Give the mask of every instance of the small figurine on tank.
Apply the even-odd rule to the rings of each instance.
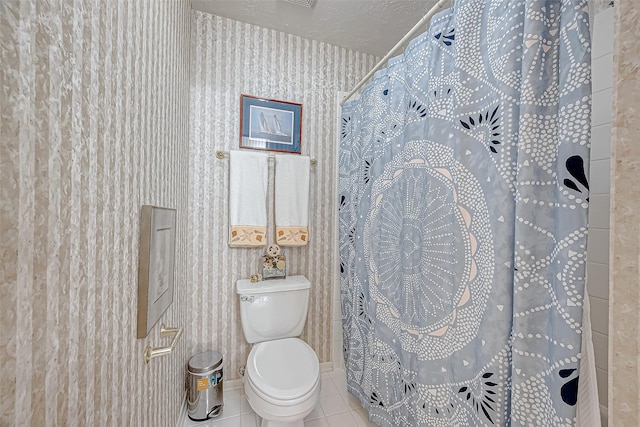
[[[273,244],[268,246],[265,254],[262,258],[262,278],[266,280],[267,279],[286,278],[286,257],[282,254],[278,245]]]

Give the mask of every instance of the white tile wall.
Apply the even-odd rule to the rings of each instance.
[[[589,217],[589,225],[594,228],[608,229],[610,216],[609,212],[610,208],[610,199],[609,194],[590,194]]]
[[[608,369],[607,365],[608,361],[608,336],[597,332],[593,332],[592,336],[594,345],[596,363],[596,367],[604,370]]]
[[[589,227],[589,241],[587,257],[587,261],[604,264],[608,264],[609,250],[609,229],[599,229]]]
[[[609,268],[608,264],[604,264],[593,262],[587,262],[588,286],[589,296],[605,299],[608,299],[609,295],[608,276],[609,278]]]
[[[592,60],[592,91],[595,93],[611,88],[613,77],[613,53],[608,54]]]
[[[591,168],[590,191],[591,194],[609,194],[610,190],[610,158],[605,159],[591,161],[590,168]]]
[[[604,299],[590,296],[592,331],[600,333],[604,335],[608,335],[608,328],[609,324],[608,319],[608,299]]]
[[[611,119],[612,110],[611,106],[612,100],[612,89],[610,85],[609,88],[593,93],[592,104],[593,102],[592,111],[592,126],[598,126],[612,122]]]
[[[609,54],[613,52],[613,25],[614,19],[613,8],[609,8],[604,11],[596,15],[594,21],[592,43],[592,61],[602,56]]]
[[[591,306],[591,318],[596,366],[596,376],[601,409],[607,411],[607,387],[609,295],[609,248],[611,132],[613,65],[613,8],[609,8],[595,16],[592,43],[592,73],[593,85],[592,136],[590,171],[590,188],[589,241],[587,259],[587,283]],[[607,425],[606,416],[602,415],[603,427]]]
[[[595,127],[592,128],[592,142],[596,141],[598,143],[592,144],[591,151],[591,160],[610,159],[611,153],[611,123],[606,124]]]

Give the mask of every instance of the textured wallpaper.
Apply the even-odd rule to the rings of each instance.
[[[188,280],[194,287],[189,309],[195,349],[200,350],[210,348],[224,352],[227,379],[238,378],[238,367],[245,363],[249,348],[242,333],[239,314],[239,302],[234,290],[236,280],[258,272],[260,257],[265,249],[241,249],[228,247],[228,207],[229,161],[216,159],[215,150],[239,149],[239,114],[241,94],[303,103],[302,138],[302,153],[318,160],[310,175],[310,242],[307,247],[285,248],[288,264],[288,274],[304,274],[312,283],[308,320],[302,337],[315,349],[321,362],[331,362],[332,295],[334,251],[333,240],[336,200],[335,193],[336,90],[349,90],[374,66],[378,58],[330,45],[195,11],[192,15],[191,106],[189,191]],[[268,240],[274,243],[273,204],[273,186],[274,168],[271,160],[268,208],[269,215]]]
[[[184,397],[184,366],[188,351],[186,340],[178,344],[177,353],[143,365],[142,352],[146,345],[166,345],[168,340],[159,338],[159,324],[150,333],[148,339],[136,340],[137,270],[140,206],[147,203],[178,209],[176,290],[173,304],[161,320],[171,326],[190,326],[187,322],[186,251],[188,166],[190,1],[186,0],[92,0],[1,0],[0,11],[0,426],[174,426]]]

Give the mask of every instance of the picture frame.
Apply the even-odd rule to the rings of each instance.
[[[176,222],[176,210],[148,205],[143,205],[141,211],[138,281],[138,299],[137,338],[145,338],[173,301],[175,266]]]
[[[301,153],[301,134],[302,104],[286,101],[260,98],[248,95],[241,94],[240,121],[240,148],[245,148],[299,154]]]

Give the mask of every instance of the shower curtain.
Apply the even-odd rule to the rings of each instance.
[[[372,421],[384,426],[572,426],[575,422],[586,253],[591,92],[588,2],[580,0],[457,0],[454,7],[433,17],[429,31],[413,40],[402,55],[389,61],[387,69],[378,72],[359,99],[343,104],[339,165],[339,212],[341,295],[348,390],[362,402]]]

